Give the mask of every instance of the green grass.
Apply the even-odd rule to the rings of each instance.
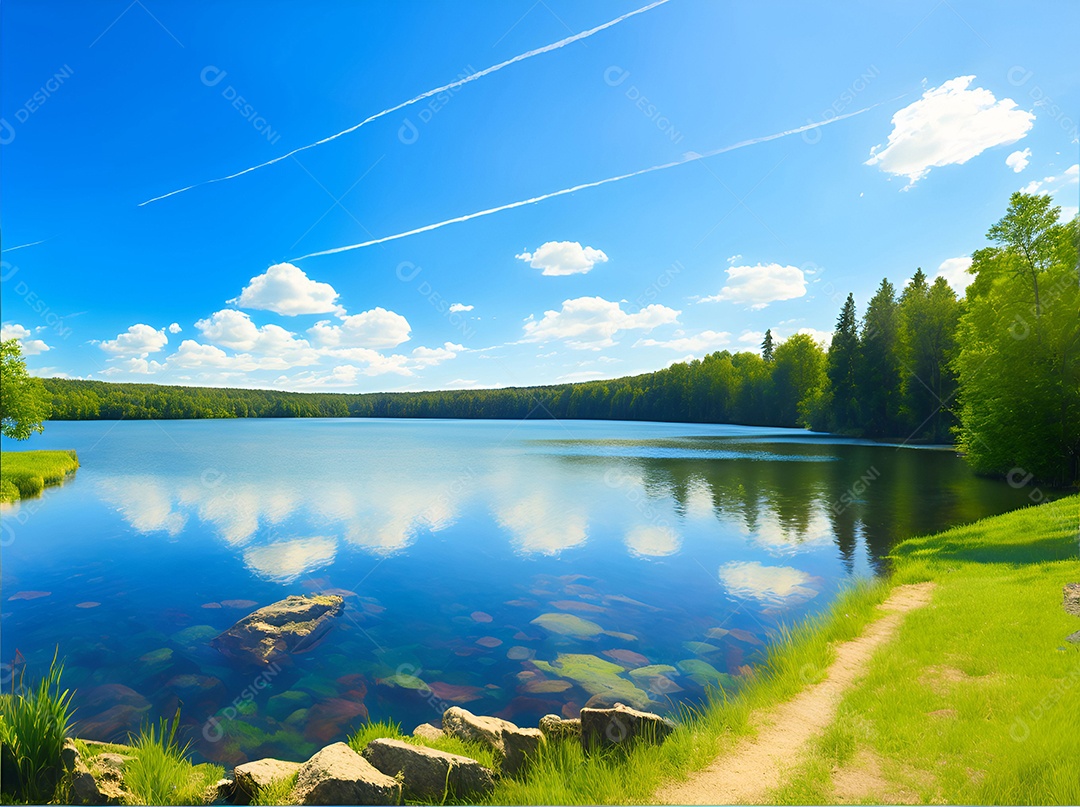
[[[45,802],[51,798],[60,780],[60,753],[71,722],[71,692],[60,687],[63,667],[55,655],[48,671],[35,687],[25,687],[25,670],[20,677],[18,690],[13,687],[13,692],[0,700],[0,766],[2,770],[0,788],[6,796],[31,802]]]
[[[292,805],[297,803],[292,794],[298,775],[298,771],[290,776],[274,780],[267,786],[262,788],[250,804],[269,807],[275,805]]]
[[[4,451],[0,457],[0,502],[11,502],[40,495],[46,486],[58,484],[79,467],[79,462],[75,451],[42,450],[40,451]]]
[[[357,753],[362,753],[364,749],[372,740],[382,738],[394,739],[412,743],[448,753],[469,757],[492,769],[498,768],[498,764],[493,750],[486,745],[478,742],[468,742],[452,737],[443,737],[436,739],[429,739],[403,734],[400,724],[388,721],[368,722],[349,738],[348,743]]]
[[[845,800],[989,804],[1080,804],[1080,647],[1063,641],[1080,623],[1061,609],[1062,584],[1080,580],[1077,538],[1080,498],[1076,496],[903,543],[894,550],[894,584],[928,581],[936,583],[931,605],[908,614],[895,640],[877,651],[867,676],[845,695],[834,723],[819,737],[795,776],[770,797],[778,803],[824,803]],[[861,773],[872,767],[876,783],[862,791],[835,792],[833,770],[844,767]]]
[[[179,709],[172,720],[161,720],[157,726],[144,727],[138,735],[132,738],[129,752],[135,757],[124,766],[124,788],[129,791],[137,804],[154,805],[183,805],[204,803],[207,789],[225,775],[222,766],[208,764],[192,765],[188,757],[188,745],[181,746],[176,739],[180,718]]]

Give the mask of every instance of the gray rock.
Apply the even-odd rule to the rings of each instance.
[[[494,786],[494,773],[471,758],[391,739],[375,739],[364,749],[363,756],[382,773],[392,777],[403,775],[403,796],[411,801],[430,801],[443,804],[447,797],[463,801],[474,801],[491,792]]]
[[[81,757],[73,739],[65,737],[61,751],[61,759],[64,769],[69,772],[74,772],[77,762],[81,761]]]
[[[550,741],[564,739],[580,739],[581,733],[581,719],[566,719],[554,714],[547,714],[539,720],[539,728]]]
[[[417,726],[412,732],[412,736],[424,739],[431,740],[441,739],[446,736],[442,729],[436,727],[429,723],[424,723]]]
[[[343,597],[335,595],[318,595],[302,596],[295,595],[255,611],[212,640],[211,644],[225,655],[236,660],[262,665],[287,659],[288,655],[308,649],[332,627],[333,621],[343,610]]]
[[[1075,616],[1080,617],[1080,583],[1071,583],[1064,586],[1064,594],[1063,607],[1065,611]]]
[[[539,729],[523,729],[508,721],[493,717],[479,716],[459,707],[452,707],[443,714],[443,730],[445,734],[467,741],[481,742],[494,749],[501,762],[501,769],[504,774],[514,775],[522,771],[528,760],[538,752],[545,742],[545,737]]]
[[[1078,631],[1066,637],[1066,641],[1073,643],[1080,644],[1080,631]]]
[[[207,788],[204,799],[207,803],[218,804],[227,802],[232,798],[234,791],[234,781],[226,778],[222,778]]]
[[[70,796],[73,804],[84,805],[100,805],[106,803],[106,798],[100,791],[96,781],[87,767],[77,755],[70,770]]]
[[[656,744],[661,744],[675,728],[675,724],[668,719],[652,713],[635,710],[620,703],[609,709],[596,709],[582,708],[581,713],[581,739],[583,748],[587,752],[595,748],[618,747],[633,741],[640,741]]]
[[[382,773],[345,743],[339,742],[322,749],[300,767],[293,795],[301,805],[397,805],[402,803],[402,786],[401,782]]]
[[[237,765],[234,769],[234,795],[239,802],[247,802],[256,797],[262,788],[269,786],[272,782],[290,777],[300,769],[300,763],[267,758]]]

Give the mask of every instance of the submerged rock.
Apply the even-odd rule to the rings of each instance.
[[[493,717],[479,716],[459,707],[451,707],[443,715],[443,730],[445,734],[467,741],[481,742],[492,748],[501,759],[501,768],[504,773],[514,775],[520,772],[546,741],[540,729],[521,728],[506,720]]]
[[[581,712],[581,739],[583,748],[588,751],[598,748],[611,747],[618,747],[633,741],[642,741],[654,744],[660,744],[674,731],[675,725],[671,720],[652,713],[639,711],[617,703],[613,708],[607,709],[584,708]]]
[[[339,742],[322,749],[300,767],[293,795],[298,803],[305,805],[396,805],[402,802],[402,786],[399,781],[382,773],[345,743]]]
[[[226,656],[238,660],[264,665],[283,660],[291,653],[302,652],[310,647],[330,629],[333,619],[343,611],[343,598],[336,595],[318,595],[302,596],[294,595],[255,611],[212,640],[211,644]]]
[[[364,750],[363,757],[382,773],[392,777],[403,776],[403,796],[410,801],[426,801],[443,803],[447,797],[474,802],[479,797],[490,793],[494,786],[494,773],[473,759],[397,740],[385,739],[374,739]]]

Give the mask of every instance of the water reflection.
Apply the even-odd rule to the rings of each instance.
[[[739,535],[746,545],[783,558],[816,551],[833,544],[849,573],[862,561],[879,570],[890,547],[899,539],[1023,504],[1023,492],[972,476],[952,452],[901,449],[849,441],[829,443],[805,435],[800,443],[789,434],[748,439],[745,435],[627,440],[530,440],[515,459],[475,450],[455,461],[395,462],[365,466],[358,478],[345,482],[325,467],[287,478],[273,468],[238,462],[228,470],[190,468],[189,474],[109,474],[98,480],[99,494],[136,532],[179,537],[194,518],[237,552],[251,571],[267,581],[290,582],[332,563],[342,547],[385,557],[410,550],[421,535],[444,531],[471,509],[487,512],[511,546],[521,555],[553,555],[584,546],[598,528],[619,527],[626,552],[636,558],[665,558],[682,552],[686,527],[711,519],[722,535]]]

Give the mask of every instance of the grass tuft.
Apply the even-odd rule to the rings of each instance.
[[[79,462],[75,451],[47,450],[38,451],[4,451],[0,465],[0,502],[11,502],[40,495],[46,486],[58,484],[79,467]]]
[[[6,797],[20,799],[33,803],[44,803],[52,798],[61,777],[60,753],[72,721],[71,692],[61,687],[63,664],[55,653],[49,669],[36,687],[24,688],[25,668],[19,679],[19,688],[12,682],[13,692],[0,700],[0,789]]]
[[[124,768],[124,785],[138,804],[153,805],[180,805],[204,803],[207,789],[225,774],[221,766],[209,764],[192,765],[188,757],[189,742],[181,746],[177,740],[180,712],[179,706],[172,720],[160,719],[158,726],[148,725],[131,739],[131,751],[134,757]]]

